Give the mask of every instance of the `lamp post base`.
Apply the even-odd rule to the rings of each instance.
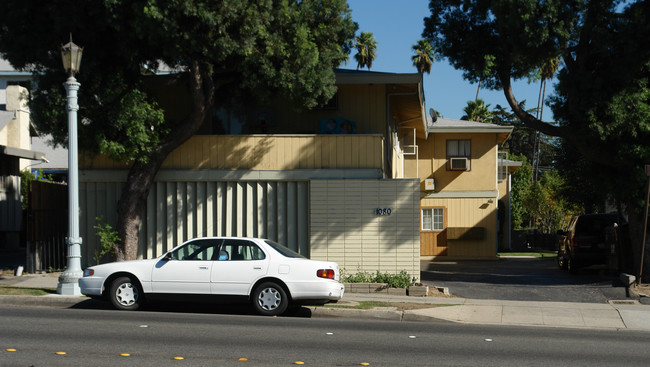
[[[77,274],[70,272],[63,272],[59,278],[59,282],[57,286],[57,294],[63,295],[76,296],[82,296],[80,289],[78,280],[82,275],[81,273]]]

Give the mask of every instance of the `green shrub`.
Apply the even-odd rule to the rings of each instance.
[[[389,287],[396,288],[406,288],[414,283],[414,279],[410,277],[408,273],[404,270],[403,270],[398,274],[380,273],[378,270],[374,275],[367,272],[358,272],[347,276],[343,270],[341,273],[341,281],[345,283],[386,283]]]
[[[99,217],[96,217],[97,224],[93,227],[96,231],[99,238],[100,248],[95,250],[93,258],[96,264],[100,264],[102,260],[107,259],[105,260],[111,261],[115,253],[115,247],[120,239],[116,232],[109,224],[105,223],[103,215]]]

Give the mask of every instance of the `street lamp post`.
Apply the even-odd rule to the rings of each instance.
[[[79,207],[77,129],[77,112],[79,108],[77,95],[80,85],[76,80],[74,76],[79,70],[82,53],[82,48],[72,42],[72,36],[70,36],[70,42],[60,48],[64,67],[69,77],[64,84],[67,95],[68,127],[69,132],[68,141],[68,235],[66,239],[67,249],[67,266],[64,272],[60,275],[56,293],[63,295],[81,295],[78,281],[83,275],[81,267],[81,245],[82,241],[79,230]]]

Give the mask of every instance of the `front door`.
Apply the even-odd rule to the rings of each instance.
[[[420,256],[447,256],[447,240],[446,217],[446,208],[442,207],[422,207],[421,210],[420,249]]]
[[[177,293],[200,294],[210,294],[211,289],[210,284],[210,276],[214,262],[215,262],[221,240],[217,239],[197,239],[186,244],[171,252],[168,260],[160,260],[154,267],[152,271],[152,289],[154,293]]]

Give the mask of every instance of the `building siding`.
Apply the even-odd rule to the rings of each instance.
[[[492,203],[489,202],[490,198],[457,198],[435,199],[423,199],[421,203],[422,207],[444,207],[447,220],[447,230],[453,229],[474,228],[485,228],[484,240],[466,240],[447,238],[447,257],[452,258],[481,258],[492,259],[496,258],[497,246],[496,240],[497,212],[496,214],[497,206],[496,200],[492,199]]]
[[[194,136],[167,156],[161,168],[171,170],[199,169],[204,170],[226,169],[231,170],[283,170],[306,169],[382,169],[383,136],[377,135],[304,135],[282,136],[253,135],[239,136],[218,136]],[[80,156],[80,169],[125,169],[129,167],[128,163],[114,161],[104,156]]]
[[[326,259],[337,262],[346,274],[361,272],[373,273],[377,271],[396,274],[403,270],[408,272],[413,277],[419,280],[419,197],[417,180],[313,180],[310,186],[311,206],[310,210],[311,234],[311,257]],[[375,215],[376,208],[391,208],[391,215]]]

